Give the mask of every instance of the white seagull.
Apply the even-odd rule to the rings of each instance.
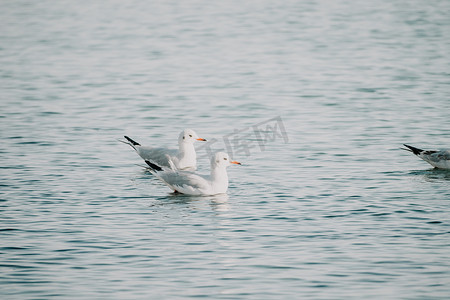
[[[226,168],[232,164],[242,164],[236,161],[231,161],[227,153],[217,152],[211,159],[211,175],[207,176],[198,175],[194,173],[166,168],[160,171],[151,168],[150,171],[159,179],[176,192],[189,195],[213,195],[226,193],[228,188],[228,177]]]
[[[405,144],[403,145],[409,149],[401,148],[403,149],[411,152],[430,164],[434,167],[436,168],[443,169],[450,169],[450,150],[424,150],[410,146]]]
[[[189,171],[196,171],[197,158],[194,146],[194,142],[199,141],[206,141],[206,139],[200,138],[198,136],[192,129],[185,129],[180,134],[178,140],[179,150],[148,146],[143,146],[139,143],[126,136],[123,137],[128,140],[126,141],[118,140],[131,146],[136,151],[138,155],[148,163],[152,164],[151,167],[156,170],[162,170],[163,167],[173,167],[177,169]]]

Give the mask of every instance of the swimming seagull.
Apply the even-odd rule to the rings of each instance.
[[[411,146],[404,144],[403,143],[404,146],[408,148],[409,149],[401,148],[401,149],[409,151],[421,158],[436,168],[445,169],[450,169],[450,150],[424,150]]]
[[[176,170],[169,168],[165,168],[161,171],[155,170],[151,168],[149,170],[159,179],[176,192],[189,195],[213,195],[226,193],[228,188],[228,177],[226,168],[232,164],[242,164],[236,161],[231,161],[227,153],[221,152],[217,152],[211,159],[211,174],[207,176],[198,175],[190,172]]]
[[[143,160],[149,163],[150,167],[156,170],[162,170],[163,167],[173,167],[177,169],[189,171],[196,171],[197,158],[194,146],[194,142],[199,141],[206,141],[206,139],[200,138],[198,136],[192,129],[185,129],[180,134],[178,140],[179,150],[147,146],[143,146],[139,143],[126,136],[123,137],[128,141],[118,140],[131,146]]]

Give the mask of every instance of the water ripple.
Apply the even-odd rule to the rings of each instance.
[[[141,0],[88,2],[82,5],[42,0],[26,3],[12,1],[2,4],[0,50],[2,97],[0,104],[1,135],[0,248],[0,297],[7,299],[40,298],[122,298],[307,299],[387,298],[446,299],[450,293],[448,256],[450,171],[436,170],[417,157],[399,149],[404,142],[431,149],[448,147],[450,121],[449,82],[449,1],[438,0],[419,4],[381,0],[376,6],[348,1],[268,1],[248,2],[222,1],[212,5],[203,1],[149,3]],[[145,144],[175,147],[179,130],[190,126],[209,140],[224,142],[221,150],[230,151],[244,166],[229,169],[230,187],[227,195],[196,197],[173,194],[153,176],[136,165],[142,163],[131,148],[116,141],[124,135],[133,135]],[[280,115],[290,140],[270,139],[261,150],[261,140],[252,135],[253,126]],[[209,161],[199,154],[199,173],[208,173]],[[243,141],[232,139],[237,131],[247,135]]]

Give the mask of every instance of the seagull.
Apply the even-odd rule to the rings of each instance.
[[[206,141],[206,139],[200,138],[198,136],[192,129],[185,129],[180,134],[178,140],[179,150],[148,146],[144,146],[127,136],[123,137],[128,141],[119,140],[119,141],[129,145],[136,151],[138,155],[148,163],[150,167],[156,170],[162,170],[163,167],[169,167],[182,170],[191,171],[195,171],[197,161],[195,149],[193,144],[197,141]]]
[[[404,144],[403,143],[404,146],[408,148],[409,149],[401,148],[401,149],[409,151],[421,158],[425,161],[432,165],[433,167],[441,169],[450,169],[450,150],[424,150],[411,146]]]
[[[149,169],[154,175],[172,189],[176,193],[180,193],[190,195],[207,195],[226,194],[228,187],[228,177],[226,168],[232,164],[242,165],[240,162],[230,160],[228,154],[221,152],[217,152],[211,159],[211,175],[207,176],[199,175],[189,172],[168,168],[164,168],[161,172],[152,168]]]

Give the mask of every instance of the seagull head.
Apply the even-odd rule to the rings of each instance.
[[[189,129],[186,129],[182,131],[179,136],[179,142],[182,143],[193,143],[196,141],[206,141],[206,139],[200,138],[193,130]]]
[[[236,161],[232,161],[227,153],[222,152],[218,152],[212,157],[211,161],[211,165],[221,166],[223,167],[227,167],[233,164],[241,165],[241,163]]]

